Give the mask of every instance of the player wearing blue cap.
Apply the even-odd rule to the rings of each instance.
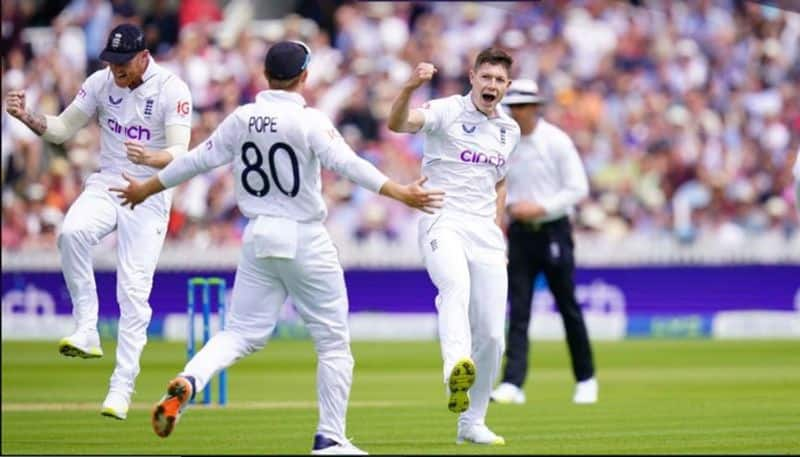
[[[270,89],[258,94],[254,102],[240,107],[228,116],[206,141],[144,183],[131,179],[128,188],[114,188],[136,209],[146,198],[220,165],[233,162],[237,204],[249,221],[243,236],[243,244],[225,329],[214,336],[167,387],[167,393],[155,407],[152,417],[153,430],[161,437],[169,436],[188,400],[204,388],[215,373],[263,347],[273,332],[283,303],[289,295],[309,330],[318,356],[317,381],[319,419],[311,454],[366,454],[347,440],[345,432],[345,419],[354,363],[350,348],[347,296],[342,269],[334,246],[323,223],[327,210],[321,192],[321,166],[333,170],[368,189],[427,212],[440,206],[442,191],[422,189],[423,178],[407,185],[397,184],[355,153],[345,142],[330,120],[320,111],[308,106],[300,94],[306,81],[310,51],[302,42],[284,41],[272,46],[265,57],[265,73]]]
[[[188,87],[181,79],[156,63],[145,48],[143,31],[134,24],[121,24],[112,30],[100,58],[109,63],[108,67],[94,73],[84,82],[72,103],[59,116],[47,116],[26,111],[24,91],[11,91],[7,96],[7,111],[47,141],[61,145],[97,114],[101,132],[99,169],[87,178],[82,192],[67,212],[57,240],[64,278],[70,294],[76,325],[75,333],[60,340],[59,351],[66,356],[95,358],[103,356],[97,327],[98,299],[90,250],[112,231],[117,234],[117,299],[120,309],[115,368],[110,380],[109,392],[100,409],[103,415],[119,419],[126,419],[136,377],[140,370],[139,359],[147,340],[146,332],[152,313],[148,300],[157,262],[166,234],[172,194],[167,191],[131,212],[125,209],[107,188],[124,183],[123,174],[145,180],[188,149],[191,130],[192,102]]]

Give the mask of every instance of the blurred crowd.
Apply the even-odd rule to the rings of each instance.
[[[799,230],[790,168],[800,147],[800,14],[747,1],[725,0],[672,1],[550,0],[543,2],[371,2],[297,1],[295,13],[276,19],[253,19],[253,5],[245,1],[185,0],[177,4],[165,1],[79,0],[45,3],[55,11],[48,22],[30,1],[2,1],[2,91],[25,88],[29,106],[40,113],[56,114],[68,106],[85,77],[103,65],[96,59],[111,28],[122,21],[142,24],[153,58],[182,77],[191,89],[195,108],[191,147],[203,141],[228,113],[266,88],[262,61],[269,44],[281,39],[301,39],[313,49],[305,100],[332,116],[350,146],[390,176],[404,183],[419,176],[422,136],[390,133],[385,122],[394,96],[417,62],[430,61],[440,69],[433,81],[416,92],[412,107],[432,98],[465,92],[469,86],[467,74],[476,53],[491,44],[510,50],[515,59],[512,77],[536,78],[548,100],[543,116],[565,130],[575,142],[589,175],[591,195],[575,209],[576,230],[620,239],[635,234],[674,237],[688,244],[703,236],[743,243],[750,235],[774,232],[790,238]],[[100,130],[94,121],[63,146],[45,144],[2,109],[2,248],[54,247],[58,226],[86,176],[96,168]],[[235,205],[232,174],[224,167],[185,183],[176,190],[167,243],[187,242],[198,246],[237,244],[245,222]],[[335,236],[360,240],[377,239],[394,242],[416,233],[414,213],[397,203],[373,194],[326,170],[322,185],[329,208],[328,226]]]

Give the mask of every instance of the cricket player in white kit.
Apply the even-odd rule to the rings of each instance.
[[[97,115],[101,130],[100,169],[87,178],[83,191],[68,210],[58,237],[63,273],[70,295],[77,327],[75,333],[59,341],[59,350],[63,355],[94,358],[103,356],[97,328],[98,300],[90,249],[109,233],[117,231],[117,299],[120,309],[116,365],[110,380],[110,389],[100,411],[103,415],[119,419],[126,419],[135,380],[140,370],[139,359],[147,340],[146,332],[151,316],[149,298],[154,272],[166,233],[171,199],[169,192],[152,199],[132,212],[122,207],[108,187],[123,184],[122,173],[144,180],[188,149],[192,106],[188,87],[182,80],[157,64],[145,49],[143,31],[133,24],[121,24],[110,32],[106,48],[100,55],[110,66],[91,74],[83,84],[73,102],[58,116],[44,116],[26,111],[24,91],[8,93],[7,110],[47,141],[61,144],[87,123],[92,116]]]
[[[131,179],[129,187],[112,189],[134,207],[149,196],[223,164],[233,162],[237,203],[243,214],[250,219],[243,235],[243,244],[225,330],[217,333],[168,385],[167,393],[154,409],[152,420],[155,433],[164,438],[170,434],[186,402],[205,387],[214,374],[244,356],[263,348],[272,333],[287,295],[291,295],[297,310],[308,327],[318,355],[317,382],[319,411],[319,421],[311,454],[365,454],[349,442],[345,434],[345,419],[353,368],[348,325],[348,303],[343,274],[335,248],[323,223],[327,211],[321,192],[320,166],[334,170],[366,188],[427,212],[440,207],[443,191],[422,189],[424,178],[408,185],[399,185],[354,153],[327,117],[321,112],[307,106],[300,93],[306,80],[310,52],[304,43],[285,41],[272,45],[265,58],[265,74],[271,88],[258,94],[255,102],[239,107],[222,122],[209,139],[143,184]]]
[[[510,84],[511,57],[501,49],[489,48],[479,54],[470,73],[471,92],[464,96],[456,95],[430,101],[420,109],[409,110],[409,100],[413,91],[432,78],[436,69],[429,63],[419,64],[393,104],[388,127],[397,132],[423,132],[425,136],[422,175],[429,179],[429,184],[446,192],[447,198],[438,214],[422,217],[419,224],[419,244],[428,273],[438,290],[435,301],[442,355],[444,380],[450,392],[448,406],[451,411],[460,413],[456,443],[505,444],[504,439],[491,431],[485,423],[492,385],[497,375],[504,346],[505,316],[507,283],[505,241],[500,226],[505,197],[505,181],[509,157],[519,141],[519,126],[497,106]]]

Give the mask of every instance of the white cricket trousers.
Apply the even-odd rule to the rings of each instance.
[[[431,279],[438,290],[435,302],[438,313],[438,329],[443,360],[444,381],[447,383],[451,370],[460,358],[471,357],[476,365],[476,380],[470,391],[470,408],[459,416],[459,425],[484,424],[493,384],[497,376],[505,343],[504,339],[507,291],[507,277],[504,236],[493,219],[452,211],[444,210],[434,215],[425,215],[420,219],[418,237],[424,263]]]
[[[168,214],[161,197],[145,202],[133,209],[121,206],[119,198],[107,190],[110,186],[127,184],[122,178],[96,173],[88,178],[83,191],[69,209],[66,215],[57,240],[64,278],[70,294],[78,332],[96,332],[98,317],[98,297],[94,275],[91,250],[100,240],[113,231],[117,232],[117,272],[116,298],[120,309],[115,368],[110,379],[110,390],[129,395],[133,393],[135,380],[140,370],[139,359],[147,340],[147,329],[152,314],[148,299],[151,291],[154,272],[166,234]]]
[[[348,322],[348,303],[343,272],[334,246],[323,223],[298,223],[297,251],[294,259],[272,257],[256,258],[250,233],[254,218],[245,229],[242,249],[235,277],[230,308],[226,315],[226,328],[213,336],[185,367],[182,376],[190,375],[195,378],[195,393],[201,392],[218,371],[231,365],[240,358],[263,348],[272,334],[287,296],[291,296],[296,309],[308,328],[317,352],[317,393],[319,416],[317,432],[337,441],[345,440],[346,414],[351,385],[354,362],[351,352]]]

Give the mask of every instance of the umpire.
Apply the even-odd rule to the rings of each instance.
[[[530,320],[534,281],[539,272],[544,273],[564,323],[576,385],[573,401],[577,403],[596,403],[598,392],[590,343],[581,310],[575,298],[573,242],[569,217],[575,204],[588,195],[588,180],[579,155],[573,143],[564,131],[540,118],[540,109],[544,100],[539,94],[536,82],[527,78],[513,81],[502,103],[509,107],[512,116],[520,125],[522,137],[516,150],[510,158],[507,180],[507,208],[511,221],[508,228],[509,248],[508,274],[510,301],[510,320],[507,338],[506,361],[502,383],[492,392],[491,399],[499,403],[525,403],[525,396],[522,388],[527,374],[529,345],[528,329]]]

